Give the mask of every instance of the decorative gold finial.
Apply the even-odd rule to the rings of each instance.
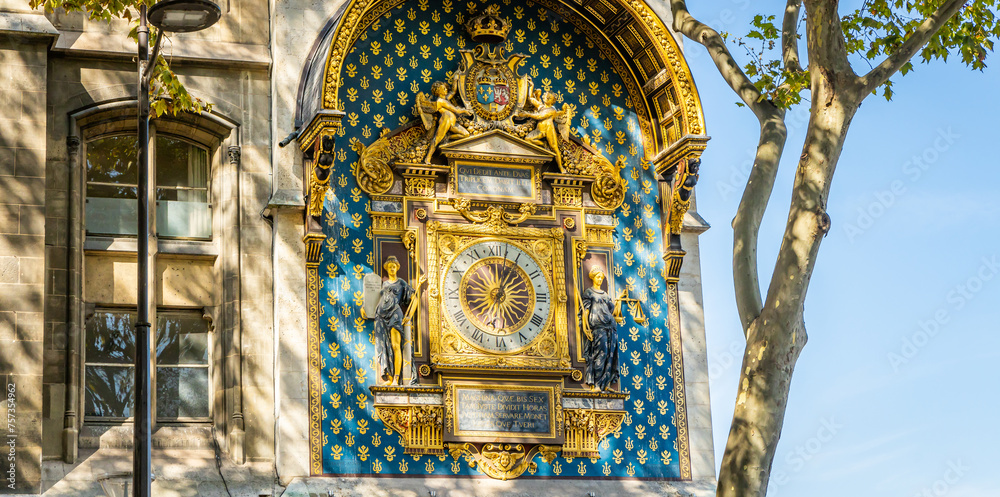
[[[499,14],[499,7],[496,5],[491,5],[479,16],[470,19],[466,26],[469,34],[472,40],[478,43],[482,43],[495,44],[504,42],[511,28],[511,22],[505,18],[501,18]]]

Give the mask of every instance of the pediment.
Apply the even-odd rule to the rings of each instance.
[[[501,130],[493,130],[485,133],[456,140],[440,147],[440,153],[450,159],[476,159],[490,161],[508,161],[513,159],[521,163],[532,163],[541,164],[553,160],[554,155],[545,149]]]

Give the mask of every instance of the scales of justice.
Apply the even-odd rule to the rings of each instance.
[[[620,167],[569,132],[576,109],[557,93],[536,88],[530,76],[517,72],[527,55],[505,53],[503,45],[511,25],[491,7],[465,25],[476,47],[464,51],[450,81],[436,81],[415,97],[420,117],[366,146],[354,143],[360,157],[354,177],[370,197],[376,271],[364,277],[363,315],[374,323],[378,386],[370,386],[378,419],[401,435],[407,454],[452,455],[496,479],[511,479],[536,468],[535,457],[551,462],[556,457],[597,457],[599,442],[620,428],[628,395],[619,391],[618,328],[627,312],[638,325],[646,321],[639,301],[615,286],[608,270],[613,267],[614,214],[626,195]]]

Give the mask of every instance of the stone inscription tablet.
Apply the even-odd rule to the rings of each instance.
[[[463,386],[455,388],[457,420],[456,434],[467,435],[548,436],[552,436],[552,392],[548,390],[532,390],[467,387]]]
[[[519,167],[513,166],[503,167],[480,165],[456,164],[456,189],[458,194],[481,195],[530,200],[535,198],[533,169],[529,167]]]

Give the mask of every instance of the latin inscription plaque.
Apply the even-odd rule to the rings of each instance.
[[[549,388],[527,389],[514,389],[502,387],[480,387],[463,385],[455,387],[456,435],[471,436],[500,436],[512,438],[547,438],[554,436],[553,411],[553,391]]]
[[[517,199],[531,200],[535,199],[534,174],[532,167],[514,166],[499,167],[495,166],[463,164],[459,163],[456,167],[456,189],[458,194],[490,196]]]

